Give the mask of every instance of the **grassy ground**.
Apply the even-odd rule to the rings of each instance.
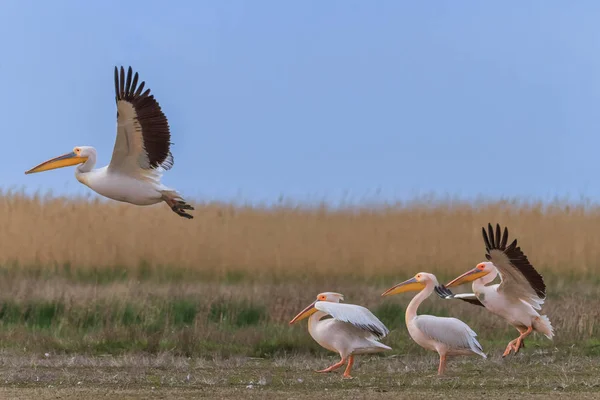
[[[230,356],[273,357],[291,354],[327,354],[308,335],[305,321],[290,327],[287,323],[322,291],[338,291],[346,295],[346,302],[364,305],[373,311],[392,331],[384,341],[393,348],[392,354],[404,354],[419,351],[405,332],[404,310],[412,294],[383,298],[379,295],[389,286],[408,277],[399,277],[386,283],[334,280],[319,282],[238,282],[234,283],[191,281],[184,283],[159,282],[150,275],[147,280],[94,283],[69,279],[60,275],[35,278],[8,274],[0,282],[0,347],[7,349],[26,349],[40,353],[96,354],[122,354],[130,352],[160,353],[166,351],[185,356]],[[526,342],[531,348],[573,347],[583,355],[600,355],[599,329],[600,311],[600,287],[579,280],[548,286],[549,297],[543,311],[549,316],[556,331],[554,342],[535,335]],[[476,331],[486,351],[499,351],[518,333],[514,328],[485,310],[462,302],[442,300],[434,295],[420,307],[419,312],[442,316],[454,316],[463,320]]]
[[[298,356],[266,360],[235,357],[226,359],[183,358],[164,353],[153,356],[93,357],[71,356],[27,356],[3,353],[0,371],[0,397],[5,398],[71,399],[80,398],[167,398],[172,399],[211,398],[302,399],[318,398],[335,399],[359,398],[363,399],[414,398],[425,396],[435,399],[486,398],[500,399],[569,398],[573,399],[596,398],[600,395],[600,378],[597,367],[600,358],[574,356],[567,351],[537,351],[504,360],[496,356],[488,360],[457,358],[450,362],[447,377],[439,378],[435,375],[437,359],[433,352],[407,356],[357,358],[353,380],[343,380],[340,374],[318,374],[312,371],[334,362],[334,358]]]
[[[0,356],[0,398],[183,398],[255,398],[259,399],[362,398],[477,398],[483,396],[494,398],[593,398],[600,395],[600,342],[597,338],[599,287],[579,281],[556,283],[549,287],[550,297],[544,308],[557,330],[555,341],[533,336],[519,355],[503,360],[499,357],[507,342],[515,337],[516,330],[478,307],[431,298],[422,305],[421,312],[459,317],[471,325],[478,333],[489,359],[460,358],[450,361],[447,379],[436,378],[437,354],[425,352],[410,340],[404,324],[404,309],[411,295],[382,300],[378,295],[388,286],[381,283],[333,280],[320,283],[244,282],[161,282],[151,274],[140,280],[108,280],[96,283],[59,272],[37,278],[13,273],[0,280],[0,346],[5,350]],[[340,374],[320,375],[312,372],[336,362],[336,357],[318,346],[308,334],[305,322],[289,327],[287,322],[313,298],[312,292],[334,288],[346,294],[348,300],[369,306],[393,331],[383,340],[394,349],[381,356],[357,358],[353,381],[342,381]]]

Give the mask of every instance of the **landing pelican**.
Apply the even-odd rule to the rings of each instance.
[[[115,66],[114,78],[117,110],[117,135],[111,161],[108,166],[93,170],[96,162],[96,149],[88,146],[77,146],[71,152],[49,160],[25,172],[27,174],[45,171],[68,166],[78,165],[75,172],[76,179],[101,195],[119,201],[142,206],[166,202],[175,213],[189,219],[194,217],[185,211],[194,209],[186,203],[178,192],[161,184],[160,180],[163,171],[168,170],[174,165],[174,159],[170,151],[170,133],[168,121],[159,104],[149,90],[143,91],[145,82],[138,83],[139,77],[137,71],[134,76],[130,66],[126,76],[122,66],[119,71]]]
[[[344,299],[342,294],[331,292],[326,292],[318,295],[316,300],[290,321],[290,325],[308,317],[308,330],[313,339],[321,346],[331,351],[339,353],[341,357],[341,361],[325,369],[316,371],[322,373],[331,372],[341,367],[347,362],[347,366],[343,375],[344,378],[351,378],[350,374],[355,355],[381,352],[392,349],[377,341],[386,336],[389,332],[385,325],[367,309],[358,305],[338,303]],[[334,317],[322,320],[327,315]]]
[[[466,282],[473,281],[472,288],[474,293],[468,294],[454,295],[442,285],[435,289],[442,298],[450,299],[455,298],[469,301],[476,304],[482,305],[491,312],[505,319],[519,331],[520,335],[508,344],[502,357],[509,355],[513,350],[515,355],[524,344],[524,339],[534,331],[540,332],[550,339],[554,336],[553,328],[547,316],[538,313],[546,297],[546,287],[542,277],[533,267],[526,256],[517,245],[516,239],[507,247],[508,231],[506,226],[502,235],[500,227],[497,223],[495,235],[491,224],[488,224],[488,233],[482,228],[483,237],[486,248],[486,257],[488,262],[479,263],[474,269],[470,270],[448,283],[446,287],[456,286]],[[502,283],[487,286],[499,275]]]
[[[429,273],[421,272],[405,282],[400,283],[385,291],[381,296],[388,296],[411,291],[419,291],[408,305],[405,315],[406,325],[413,340],[422,347],[428,350],[436,351],[440,357],[438,375],[443,375],[446,367],[446,360],[447,356],[464,355],[471,355],[475,354],[487,358],[483,351],[482,347],[476,338],[477,334],[465,323],[455,318],[441,317],[426,315],[417,315],[417,308],[433,292],[435,287],[439,285],[435,275]]]

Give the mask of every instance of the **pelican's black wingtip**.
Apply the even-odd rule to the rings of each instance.
[[[440,297],[445,299],[450,297],[454,295],[453,294],[445,285],[441,284],[439,285],[434,287],[435,292],[440,296]]]

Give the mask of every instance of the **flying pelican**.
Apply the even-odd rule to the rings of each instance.
[[[454,298],[468,301],[483,306],[491,312],[505,319],[519,331],[519,337],[510,341],[502,357],[509,355],[513,350],[515,355],[524,344],[524,339],[534,331],[540,332],[550,339],[554,336],[553,328],[547,316],[538,313],[546,297],[546,287],[542,277],[533,267],[526,256],[517,245],[516,239],[507,247],[508,231],[505,227],[502,237],[500,225],[496,224],[496,231],[495,235],[491,224],[488,224],[488,233],[482,228],[483,237],[486,248],[486,257],[489,262],[481,262],[473,269],[468,271],[450,282],[445,286],[439,286],[436,290],[442,298],[450,299]],[[472,286],[474,293],[454,295],[446,287],[456,286],[473,280]],[[487,286],[500,274],[501,283]]]
[[[342,294],[331,292],[325,292],[318,295],[316,300],[302,311],[289,322],[290,325],[308,317],[308,330],[313,339],[321,346],[331,351],[339,353],[341,357],[341,361],[325,369],[316,371],[322,373],[331,372],[341,367],[347,362],[347,366],[343,375],[344,378],[352,378],[350,374],[355,355],[381,352],[392,349],[378,341],[387,335],[389,331],[383,323],[367,309],[358,305],[338,303],[344,299]],[[328,315],[334,318],[321,319]]]
[[[138,73],[133,74],[130,66],[126,77],[122,66],[119,71],[115,66],[114,78],[117,110],[117,135],[111,161],[108,166],[93,170],[96,162],[96,149],[88,146],[77,146],[71,152],[44,162],[24,173],[29,174],[79,164],[75,172],[76,179],[101,195],[119,201],[142,206],[166,202],[177,215],[190,219],[194,217],[185,211],[195,209],[185,202],[178,192],[161,184],[160,180],[163,171],[168,170],[174,165],[174,159],[170,151],[170,133],[168,121],[154,95],[150,95],[150,89],[143,91],[145,82],[138,83]]]
[[[459,319],[426,315],[417,315],[417,308],[433,291],[439,284],[434,274],[420,272],[412,278],[396,285],[384,292],[381,296],[388,296],[411,291],[419,291],[408,305],[405,315],[406,325],[413,340],[422,347],[428,350],[436,351],[440,357],[438,375],[444,375],[447,356],[464,355],[471,355],[476,354],[486,358],[481,345],[476,338],[477,334],[466,324]]]

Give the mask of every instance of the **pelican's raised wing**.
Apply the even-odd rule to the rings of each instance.
[[[372,334],[378,339],[385,337],[390,332],[387,328],[377,317],[364,307],[358,305],[338,303],[323,301],[317,301],[315,304],[315,308],[328,314],[340,321],[349,323],[359,328]]]
[[[491,224],[488,224],[488,232],[482,227],[482,231],[487,253],[486,258],[493,263],[498,270],[502,281],[498,288],[498,292],[502,292],[525,301],[530,304],[536,309],[540,309],[546,297],[546,287],[542,277],[534,268],[530,263],[527,257],[517,245],[516,238],[511,244],[507,246],[508,236],[508,231],[506,226],[502,235],[500,226],[497,223],[495,235]]]
[[[111,161],[108,167],[109,171],[132,175],[139,175],[142,170],[153,170],[159,168],[167,170],[173,166],[174,160],[170,150],[170,133],[168,121],[159,104],[150,93],[150,88],[143,92],[145,82],[138,83],[139,76],[137,72],[133,75],[131,66],[128,69],[126,78],[123,67],[119,70],[115,66],[115,90],[117,109],[117,136]]]
[[[465,323],[455,318],[441,317],[426,315],[418,315],[413,321],[418,329],[425,335],[434,340],[445,344],[454,349],[463,349],[470,350],[477,354],[481,355],[482,357],[487,358],[482,347],[476,338],[477,334]]]
[[[441,299],[457,299],[462,300],[471,304],[485,307],[479,300],[474,293],[453,294],[450,290],[443,285],[439,285],[434,288],[435,291]]]

